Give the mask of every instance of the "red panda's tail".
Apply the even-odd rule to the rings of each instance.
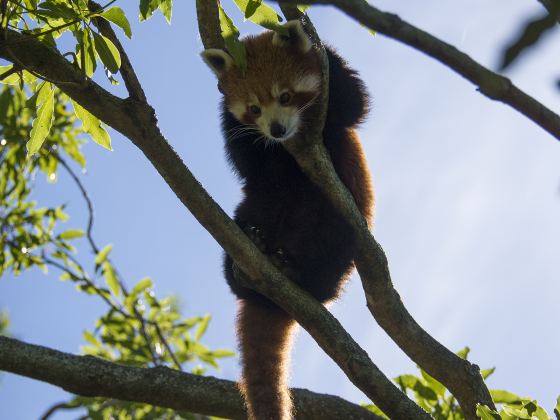
[[[288,387],[288,368],[290,356],[290,351],[295,325],[295,321],[280,308],[263,305],[259,303],[240,299],[237,322],[238,336],[242,358],[242,378],[240,386],[247,402],[248,418],[252,420],[291,420],[293,415],[292,403]]]

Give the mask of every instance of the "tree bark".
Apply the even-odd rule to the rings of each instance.
[[[62,388],[75,394],[92,397],[105,397],[154,405],[189,412],[235,419],[245,419],[246,415],[243,400],[235,382],[215,378],[208,376],[199,376],[163,367],[149,368],[139,368],[121,365],[90,356],[78,356],[0,336],[0,370],[40,380]],[[314,419],[337,420],[341,419],[372,420],[380,420],[380,417],[359,406],[335,396],[314,393],[304,389],[293,389],[292,393],[297,411],[297,419],[306,420]]]

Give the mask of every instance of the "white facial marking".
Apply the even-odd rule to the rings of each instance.
[[[317,74],[308,74],[295,81],[294,87],[294,91],[299,92],[315,92],[319,90],[321,82],[320,76]]]
[[[262,133],[269,138],[276,141],[285,141],[294,135],[298,130],[300,122],[300,115],[297,109],[291,106],[285,107],[275,102],[270,105],[264,106],[262,109],[261,116],[257,118],[256,123]],[[285,130],[285,134],[281,137],[273,137],[270,131],[270,126],[274,121],[284,126]]]
[[[275,82],[272,86],[271,90],[271,94],[273,98],[277,98],[280,94],[280,88],[278,84],[276,83]]]
[[[234,102],[228,105],[228,110],[239,120],[241,120],[246,111],[246,106],[244,103],[240,102]]]

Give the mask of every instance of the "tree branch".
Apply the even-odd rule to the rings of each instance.
[[[477,86],[478,90],[489,98],[505,103],[530,119],[560,141],[560,116],[515,86],[509,79],[489,70],[456,48],[417,28],[402,20],[399,16],[381,11],[371,5],[365,0],[309,0],[307,4],[316,4],[333,5],[357,21],[369,28],[421,51],[444,64]],[[280,0],[285,3],[297,4],[300,0]]]
[[[293,316],[313,337],[321,347],[341,368],[352,382],[386,413],[393,418],[431,418],[398,389],[377,367],[370,359],[367,354],[342,327],[338,321],[318,302],[280,273],[208,194],[185,165],[160,132],[154,111],[149,105],[132,99],[121,99],[111,94],[92,81],[81,79],[81,72],[53,50],[33,39],[9,29],[6,40],[0,41],[0,56],[10,61],[11,57],[5,45],[16,39],[19,47],[15,53],[25,66],[40,74],[65,82],[58,87],[94,115],[126,136],[141,150],[181,201],[250,278],[254,279],[253,288],[268,297]],[[66,81],[79,81],[82,83],[66,83]]]
[[[309,178],[324,191],[335,207],[353,228],[358,250],[355,260],[366,296],[368,308],[378,323],[410,358],[449,389],[457,399],[468,419],[476,419],[476,405],[479,403],[494,407],[493,401],[476,365],[460,358],[428,334],[414,319],[407,310],[392,283],[386,255],[369,231],[367,224],[359,212],[351,195],[337,176],[327,151],[321,141],[306,139],[302,141],[295,139],[284,144]],[[359,4],[364,8],[371,7],[364,2],[348,0],[332,0],[335,5]],[[401,22],[397,16],[388,15],[391,20]],[[281,3],[292,3],[292,0],[285,0]],[[353,16],[362,23],[367,23]],[[402,30],[397,28],[396,33]],[[432,39],[431,35],[424,34]]]
[[[78,356],[0,336],[0,370],[26,376],[55,385],[75,394],[92,397],[105,397],[148,404],[196,413],[238,419],[245,418],[244,404],[235,382],[204,376],[190,374],[163,367],[146,369],[120,365],[90,356]],[[297,418],[302,420],[315,418],[328,420],[351,419],[361,420],[363,419],[380,420],[381,418],[361,407],[335,396],[314,393],[303,389],[293,389],[293,395],[298,414]]]

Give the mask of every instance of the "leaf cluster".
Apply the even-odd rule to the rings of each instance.
[[[47,0],[43,1],[31,0],[9,0],[4,2],[5,6],[1,16],[2,28],[14,30],[42,42],[54,50],[59,51],[62,37],[67,41],[64,45],[71,45],[70,50],[60,53],[82,72],[84,79],[92,78],[98,68],[103,68],[106,76],[112,84],[119,84],[114,76],[118,73],[122,63],[119,49],[113,41],[100,32],[97,25],[99,18],[118,26],[128,38],[132,37],[131,25],[123,10],[117,6],[113,6],[116,0],[111,0],[102,5],[86,0]],[[46,80],[23,66],[17,59],[12,66],[0,66],[0,81],[17,89],[27,102],[28,111],[33,119],[32,128],[28,134],[27,151],[30,157],[37,153],[43,145],[55,121],[55,109],[59,103],[67,104],[70,100],[55,87],[56,81]],[[82,123],[82,131],[88,133],[95,142],[110,150],[111,141],[108,133],[99,120],[87,110],[79,104],[72,102],[75,115]],[[139,4],[139,20],[147,20],[159,9],[169,23],[171,19],[172,0],[141,0]],[[17,42],[8,40],[6,44],[9,51],[13,48],[17,48]]]
[[[465,416],[453,395],[437,380],[418,367],[421,376],[407,374],[399,376],[393,379],[403,392],[413,398],[416,403],[432,416],[436,420],[464,420]],[[481,404],[477,406],[477,416],[483,420],[553,420],[547,413],[534,399],[520,397],[512,392],[502,390],[490,390],[493,402],[502,407],[499,412]],[[363,405],[369,410],[382,417],[388,418],[376,405]],[[480,374],[485,380],[495,372],[495,368],[481,370]],[[467,359],[470,349],[466,347],[456,353],[463,359]],[[558,397],[556,406],[554,410],[556,420],[560,420],[560,397]]]
[[[147,367],[161,366],[203,374],[210,368],[218,368],[220,359],[235,354],[227,349],[211,349],[202,342],[210,321],[210,315],[186,317],[182,315],[178,302],[173,296],[157,297],[152,279],[145,278],[128,285],[111,259],[111,245],[98,249],[89,229],[64,229],[63,225],[69,218],[64,205],[41,207],[32,198],[38,176],[45,176],[49,182],[56,182],[61,166],[83,188],[72,166],[85,170],[86,160],[81,150],[85,134],[106,148],[111,148],[109,135],[97,118],[65,95],[50,80],[43,80],[28,70],[12,66],[0,68],[0,78],[3,84],[0,91],[0,276],[9,273],[17,275],[36,266],[47,273],[51,270],[59,273],[60,279],[75,286],[78,291],[104,300],[108,309],[84,335],[83,353],[132,366]],[[131,35],[128,22],[119,8],[106,6],[91,11],[86,1],[49,1],[39,2],[35,1],[9,2],[9,12],[3,16],[5,23],[56,48],[56,40],[66,32],[76,40],[76,51],[69,54],[75,65],[84,70],[84,77],[91,77],[99,61],[111,72],[120,66],[118,51],[95,29],[94,19],[103,18],[121,27],[126,35]],[[107,399],[75,397],[60,408],[86,409],[90,418],[196,418],[190,413],[178,413],[142,404],[129,403]],[[170,17],[171,1],[150,2]],[[0,333],[5,333],[7,318],[3,314],[0,318]],[[88,252],[77,255],[77,247],[89,249],[91,258],[87,258]]]

